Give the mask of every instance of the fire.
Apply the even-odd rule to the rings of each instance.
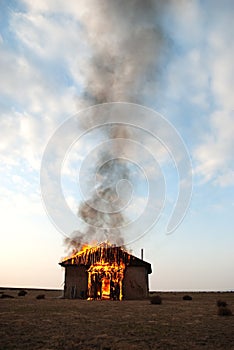
[[[119,265],[115,263],[111,264],[102,262],[104,263],[97,263],[91,266],[88,270],[89,275],[88,281],[89,299],[111,299],[122,300],[122,283],[124,275],[125,266],[126,265],[122,263]]]
[[[76,255],[81,255],[87,251],[88,250],[93,248],[94,247],[93,245],[85,244],[83,245],[82,246],[80,251],[74,251],[70,256],[63,258],[61,262],[64,262],[68,260],[68,259],[72,259],[72,260],[76,258],[78,256]]]
[[[63,264],[79,265],[83,265],[87,267],[88,279],[88,299],[91,300],[99,299],[112,300],[122,300],[123,295],[122,290],[125,268],[130,259],[130,255],[121,247],[117,247],[108,243],[103,243],[96,246],[86,245],[78,252],[62,260]]]

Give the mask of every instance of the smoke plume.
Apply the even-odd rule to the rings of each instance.
[[[157,77],[159,74],[159,67],[162,56],[166,47],[166,41],[161,27],[161,22],[163,13],[167,4],[166,0],[162,1],[156,0],[92,0],[87,2],[83,7],[81,19],[84,32],[84,39],[88,44],[88,48],[90,59],[82,61],[80,68],[80,72],[84,79],[84,91],[83,98],[81,102],[90,105],[101,103],[117,101],[125,101],[137,103],[142,103],[151,95],[155,94],[157,90]]]
[[[168,1],[138,0],[88,0],[90,1],[79,1],[80,11],[79,19],[83,34],[81,38],[85,53],[78,58],[79,74],[82,78],[83,92],[78,103],[79,107],[89,106],[109,102],[117,102],[121,101],[145,104],[156,95],[157,91],[158,78],[160,73],[160,64],[167,45],[162,29],[161,22],[164,11]],[[121,226],[125,223],[125,218],[121,212],[114,210],[117,198],[115,185],[120,179],[129,180],[129,165],[119,160],[110,160],[100,167],[97,174],[99,181],[88,201],[81,203],[78,212],[79,217],[90,225],[90,229],[76,231],[65,241],[70,246],[78,250],[83,243],[88,243],[93,240],[99,242],[107,240],[118,245],[124,245],[124,238],[121,234]],[[114,140],[120,138],[127,139],[131,136],[126,128],[116,126],[107,128],[106,132],[109,138]],[[109,205],[109,213],[99,210],[98,201],[103,198]],[[104,150],[98,161],[111,158],[112,149]],[[120,147],[121,154],[121,145],[112,147]]]

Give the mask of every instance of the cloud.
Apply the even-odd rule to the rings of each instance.
[[[172,57],[168,64],[165,77],[166,100],[167,108],[172,116],[178,114],[182,124],[181,128],[185,133],[195,166],[195,174],[200,178],[202,183],[210,182],[218,186],[228,186],[234,183],[231,179],[234,161],[233,154],[233,116],[234,106],[233,99],[234,75],[233,57],[234,53],[234,45],[230,27],[232,23],[232,13],[229,6],[220,7],[218,3],[209,2],[202,4],[197,1],[185,2],[171,2],[176,5],[170,8],[166,16],[166,29],[168,34],[174,42],[174,49]]]
[[[76,111],[76,98],[77,90],[75,85],[63,80],[62,73],[66,74],[66,70],[60,72],[54,68],[56,66],[55,62],[54,51],[49,51],[48,47],[45,47],[48,57],[40,57],[41,52],[37,51],[34,46],[39,42],[40,34],[41,30],[40,25],[44,26],[44,35],[48,27],[41,20],[37,26],[33,27],[33,16],[17,12],[12,12],[10,18],[10,23],[7,29],[17,41],[13,41],[14,45],[10,45],[8,40],[3,35],[0,44],[1,55],[0,56],[0,73],[1,77],[0,86],[0,96],[4,103],[0,109],[1,119],[0,117],[1,136],[0,147],[2,164],[14,167],[24,166],[37,171],[40,169],[40,162],[44,148],[49,138],[61,121],[69,116]],[[57,32],[58,38],[57,28],[51,25],[48,35],[48,45]],[[24,37],[28,35],[28,42]]]
[[[203,135],[201,144],[196,147],[194,154],[197,163],[196,172],[202,176],[205,181],[212,181],[213,184],[221,186],[229,186],[234,184],[233,170],[234,158],[233,152],[234,144],[233,136],[234,134],[234,105],[233,98],[234,76],[233,55],[234,57],[234,44],[230,28],[232,21],[232,16],[229,8],[224,8],[221,14],[215,6],[212,12],[214,20],[208,29],[207,37],[209,70],[210,82],[210,92],[212,96],[212,101],[214,106],[213,110],[210,114],[208,121],[209,128]]]
[[[214,184],[222,186],[234,184],[234,177],[232,177],[233,171],[233,166],[234,158],[233,154],[234,142],[233,138],[234,130],[234,112],[218,111],[211,115],[210,122],[210,131],[205,134],[203,141],[199,146],[197,146],[194,152],[194,156],[197,162],[197,165],[195,170],[197,174],[200,174],[205,182],[212,181]]]

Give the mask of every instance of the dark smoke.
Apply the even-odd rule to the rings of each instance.
[[[102,103],[123,101],[143,104],[148,99],[156,95],[160,64],[167,44],[161,26],[161,20],[167,5],[167,1],[133,0],[90,0],[81,3],[81,12],[80,19],[83,31],[82,40],[86,43],[87,57],[79,61],[79,71],[83,79],[84,91],[79,101],[79,107],[89,106]],[[66,238],[66,245],[79,250],[82,244],[95,240],[99,242],[107,240],[118,245],[124,245],[124,239],[121,235],[121,227],[124,223],[125,219],[121,212],[107,214],[97,209],[99,196],[110,204],[110,210],[116,199],[116,183],[121,179],[129,180],[129,170],[128,165],[120,161],[113,160],[100,169],[97,175],[101,180],[97,188],[93,188],[93,194],[88,201],[81,204],[78,210],[78,216],[91,226],[82,233],[82,230],[73,232],[70,238]],[[129,139],[128,130],[122,127],[111,127],[107,130],[108,138],[113,139],[122,138]],[[99,156],[106,160],[106,152],[112,153],[110,148]]]
[[[125,101],[137,103],[141,103],[150,95],[155,95],[157,90],[157,77],[159,74],[160,63],[167,43],[161,25],[162,17],[167,5],[167,0],[158,1],[146,0],[90,0],[84,7],[81,19],[84,30],[84,40],[88,41],[90,52],[89,54],[91,58],[81,63],[80,70],[84,78],[84,92],[83,97],[80,102],[89,105],[108,102],[119,101]]]

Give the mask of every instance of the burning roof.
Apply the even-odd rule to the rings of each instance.
[[[98,264],[106,265],[106,264],[110,265],[114,264],[120,266],[120,265],[129,266],[143,266],[147,268],[148,275],[152,272],[151,268],[151,264],[148,263],[128,253],[123,247],[112,245],[108,243],[103,243],[96,246],[91,246],[87,245],[83,246],[81,250],[75,253],[70,256],[63,259],[59,264],[64,267],[71,265],[77,265],[75,266],[83,265],[87,267]]]

